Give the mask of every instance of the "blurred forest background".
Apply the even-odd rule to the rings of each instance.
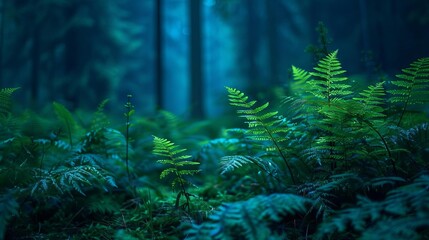
[[[315,30],[320,20],[324,23],[332,40],[331,50],[339,49],[339,57],[349,76],[360,75],[367,79],[376,78],[378,74],[393,75],[416,59],[429,56],[429,1],[425,0],[267,0],[0,0],[0,87],[21,87],[16,98],[20,105],[37,110],[49,105],[53,101],[59,101],[70,109],[81,109],[94,110],[103,99],[110,99],[109,110],[122,113],[127,94],[132,94],[137,113],[150,114],[159,109],[164,109],[185,117],[198,118],[219,116],[228,108],[224,86],[238,87],[252,94],[276,86],[288,86],[291,64],[310,70],[314,63],[314,56],[304,50],[311,44],[318,44],[318,34]]]

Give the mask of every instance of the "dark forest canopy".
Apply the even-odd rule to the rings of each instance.
[[[224,111],[224,85],[256,89],[288,86],[290,79],[290,65],[297,65],[308,69],[314,64],[313,55],[304,51],[310,44],[318,45],[318,33],[315,29],[320,21],[328,28],[328,37],[333,41],[328,47],[328,51],[340,50],[339,56],[350,75],[368,75],[375,78],[377,74],[392,74],[417,58],[429,55],[428,47],[429,3],[424,0],[382,0],[378,1],[362,0],[339,1],[335,0],[318,1],[314,0],[193,0],[125,1],[85,0],[62,1],[42,0],[2,0],[0,16],[0,87],[21,87],[19,98],[22,105],[40,108],[56,99],[71,108],[94,109],[103,99],[110,98],[112,110],[123,104],[128,93],[136,98],[136,109],[144,114],[152,113],[157,109],[166,109],[184,116],[193,117],[216,116]]]

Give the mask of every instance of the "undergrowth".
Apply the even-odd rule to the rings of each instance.
[[[13,108],[13,95],[20,88],[8,88],[0,90],[0,237],[6,239],[284,239],[428,239],[429,137],[428,116],[424,108],[429,98],[429,58],[422,58],[413,62],[393,79],[384,79],[361,89],[356,89],[341,64],[339,51],[335,50],[319,58],[313,70],[309,71],[295,66],[291,69],[293,77],[289,95],[282,98],[279,104],[265,102],[260,104],[236,88],[226,87],[227,98],[245,124],[243,128],[218,129],[214,121],[189,123],[169,112],[163,111],[152,117],[140,117],[135,114],[128,96],[125,118],[116,124],[103,112],[108,100],[103,101],[91,117],[79,118],[60,103],[54,101],[50,118],[28,111],[20,112]],[[204,137],[205,132],[215,133]]]

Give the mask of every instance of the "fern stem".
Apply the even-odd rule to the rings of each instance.
[[[382,141],[386,150],[387,151],[389,160],[392,166],[393,171],[396,177],[398,175],[397,172],[397,170],[395,162],[393,159],[391,152],[386,140],[385,139],[378,130],[374,128],[370,122],[364,121],[364,123],[368,125],[379,137]]]
[[[126,153],[125,157],[126,163],[126,168],[129,181],[130,181],[129,165],[128,160],[129,162],[129,133],[130,117],[129,113],[130,109],[129,105],[128,107],[129,101],[128,99],[127,105],[128,111],[126,117],[127,118],[126,121]],[[129,94],[128,97],[130,96]]]
[[[183,195],[185,196],[186,200],[186,206],[189,213],[190,211],[190,200],[189,195],[186,191],[185,184],[185,182],[182,176],[179,172],[178,172],[177,167],[175,173],[178,178],[181,189],[181,190],[177,196],[176,201],[176,208],[179,208],[180,204],[180,196]],[[173,160],[173,157],[170,158]]]
[[[293,184],[296,184],[296,181],[292,170],[291,167],[288,162],[285,155],[284,154],[281,149],[277,142],[274,138],[270,131],[268,130],[266,126],[263,126],[266,132],[269,136],[271,140],[275,146],[277,150],[281,156],[290,174]]]
[[[257,162],[259,161],[255,161],[253,158],[249,158],[250,161],[254,164],[262,171],[266,172],[268,175],[273,177],[277,182],[281,183],[281,180],[270,171],[266,170],[263,166],[260,166],[262,165]]]
[[[131,185],[131,177],[129,169],[129,137],[130,119],[131,115],[133,106],[132,107],[131,101],[132,95],[128,94],[127,97],[127,101],[125,105],[126,110],[127,110],[125,114],[126,118],[126,130],[125,134],[126,148],[125,156],[126,168],[128,179],[128,181]],[[133,188],[134,190],[134,195],[135,193],[135,188]]]
[[[71,148],[73,148],[72,133],[70,125],[70,122],[69,124],[67,120],[67,128],[69,137],[69,141]]]
[[[408,106],[408,104],[410,99],[411,93],[411,91],[412,87],[409,91],[409,93],[407,97],[407,99],[403,108],[399,119],[397,125],[397,127],[399,127],[404,115],[406,111],[406,109]]]

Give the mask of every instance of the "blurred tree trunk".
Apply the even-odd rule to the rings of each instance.
[[[259,21],[257,18],[257,11],[254,0],[247,0],[247,36],[246,41],[247,39],[247,50],[245,54],[248,60],[247,73],[248,74],[247,78],[249,82],[259,85],[263,84],[261,77],[260,71],[258,71],[259,68],[256,63],[257,61],[257,52],[260,45],[260,30]]]
[[[204,93],[202,63],[202,24],[201,11],[202,9],[201,0],[191,0],[189,5],[190,9],[190,61],[191,93],[191,118],[202,118],[205,116],[204,107]]]
[[[40,61],[40,37],[39,28],[40,27],[36,26],[35,27],[32,38],[31,62],[32,63],[31,68],[31,93],[30,98],[33,104],[33,105],[37,106],[38,104],[37,105],[39,98],[39,87],[40,87],[39,83]]]
[[[266,20],[266,25],[268,41],[268,64],[269,70],[267,82],[271,84],[278,85],[280,82],[278,70],[277,57],[277,50],[278,52],[277,43],[278,36],[277,31],[278,27],[277,26],[277,21],[278,21],[276,12],[277,12],[276,6],[273,4],[276,4],[276,1],[267,0],[265,7],[267,19]]]
[[[4,25],[5,17],[4,18],[5,10],[5,2],[6,1],[2,0],[0,4],[1,4],[0,15],[0,22],[1,20],[0,27],[0,87],[3,87],[3,54],[4,36],[4,31],[5,23]]]
[[[163,66],[163,39],[162,35],[163,29],[163,0],[157,0],[155,8],[155,43],[155,82],[156,104],[156,109],[162,109],[165,107],[164,100],[164,89]]]

